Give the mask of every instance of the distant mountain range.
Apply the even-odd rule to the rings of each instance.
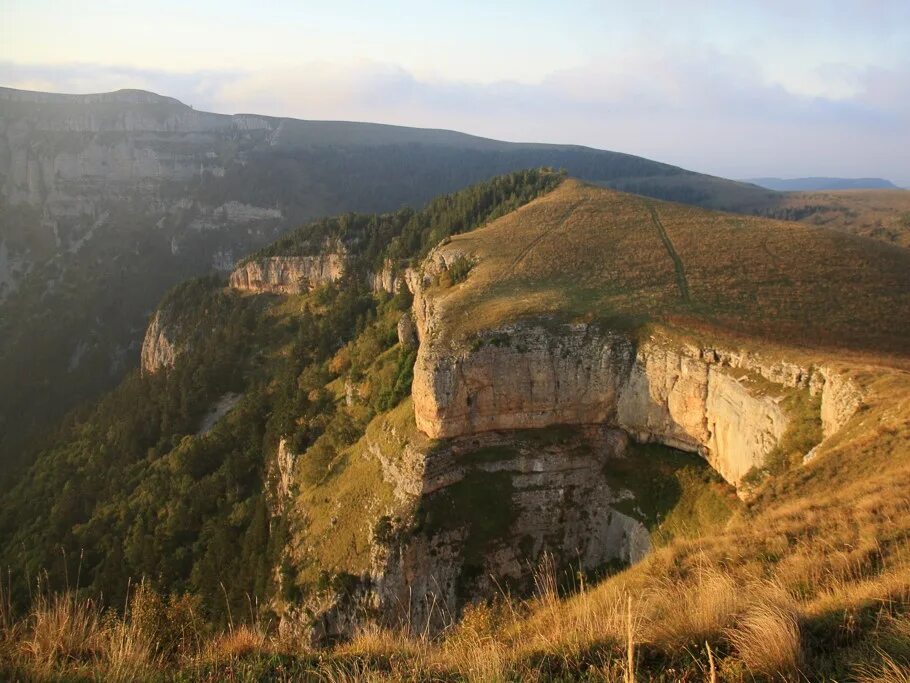
[[[890,181],[882,178],[845,178],[823,177],[787,178],[764,177],[747,179],[743,181],[774,191],[810,191],[860,189],[900,189]]]

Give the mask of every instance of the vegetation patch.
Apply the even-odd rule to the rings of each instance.
[[[675,538],[697,537],[709,531],[722,527],[739,507],[734,489],[723,481],[717,473],[699,456],[657,444],[644,444],[630,443],[625,456],[608,459],[604,467],[604,476],[617,493],[622,490],[629,490],[635,498],[617,501],[614,505],[618,510],[644,523],[657,543],[666,543]]]
[[[502,471],[490,472],[474,467],[460,481],[424,498],[416,514],[417,524],[415,531],[430,536],[441,532],[463,530],[467,533],[460,549],[463,559],[460,593],[464,594],[473,579],[481,574],[488,553],[497,541],[506,537],[517,515],[516,507],[510,503],[513,491],[511,473]]]
[[[768,476],[777,476],[792,468],[802,464],[806,455],[821,442],[824,436],[821,419],[821,394],[812,397],[807,390],[790,390],[780,404],[789,420],[786,430],[779,441],[767,455],[763,467],[753,467],[743,478],[743,484],[753,488]]]

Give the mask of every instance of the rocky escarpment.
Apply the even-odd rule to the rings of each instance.
[[[402,268],[396,268],[394,263],[387,259],[379,271],[370,273],[367,277],[368,284],[373,292],[384,292],[392,294],[397,293],[400,287],[404,282],[401,273]]]
[[[337,281],[343,275],[347,259],[344,253],[326,252],[313,256],[278,256],[253,259],[242,264],[230,274],[230,286],[240,292],[295,294],[305,292],[321,284]]]
[[[179,334],[179,329],[175,326],[167,323],[165,314],[160,308],[154,314],[147,328],[141,351],[141,369],[143,374],[149,375],[155,373],[163,368],[173,367],[180,352],[177,341]]]
[[[370,443],[369,454],[382,464],[383,478],[394,486],[405,514],[381,519],[374,525],[370,574],[358,583],[357,601],[336,600],[317,622],[319,638],[345,637],[358,622],[350,613],[358,610],[375,614],[381,623],[398,626],[407,624],[436,631],[470,601],[493,597],[507,586],[523,594],[533,587],[533,568],[550,557],[575,572],[597,570],[609,564],[637,562],[650,550],[651,542],[646,520],[637,512],[636,493],[609,475],[626,457],[628,438],[621,430],[592,426],[571,430],[545,430],[525,432],[494,432],[435,444],[423,439],[396,441],[404,435],[384,435],[397,443],[395,447]]]
[[[73,202],[92,202],[102,196],[118,195],[124,183],[150,197],[166,180],[197,178],[203,171],[216,172],[225,170],[214,154],[201,155],[196,148],[212,143],[216,137],[255,133],[256,140],[263,140],[279,125],[276,120],[248,115],[228,116],[197,111],[171,98],[136,90],[129,90],[91,95],[67,95],[0,88],[0,102],[3,106],[0,124],[0,167],[3,177],[2,192],[10,202],[46,203],[63,211]],[[40,132],[44,137],[44,144],[36,146],[31,138]],[[181,146],[170,144],[176,139],[188,143]]]
[[[821,394],[822,415],[826,436],[833,433],[848,419],[859,403],[859,396],[852,384],[829,369],[804,368],[785,362],[766,362],[756,355],[680,343],[655,336],[640,342],[620,333],[605,331],[588,324],[565,325],[515,324],[488,331],[461,345],[437,342],[428,332],[427,311],[415,310],[417,321],[423,320],[422,344],[416,361],[413,391],[417,426],[432,438],[453,437],[497,429],[538,428],[556,424],[608,424],[625,430],[639,441],[652,441],[702,454],[727,481],[737,485],[753,467],[760,467],[786,431],[790,418],[782,405],[787,390]],[[427,305],[417,296],[414,305]]]

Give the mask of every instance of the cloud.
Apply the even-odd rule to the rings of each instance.
[[[819,78],[830,80],[843,95],[822,97],[796,93],[767,77],[760,63],[698,47],[654,52],[630,52],[547,74],[537,83],[502,82],[490,84],[420,78],[400,66],[371,61],[311,62],[281,69],[182,73],[88,65],[46,67],[0,63],[0,80],[9,85],[75,92],[137,86],[172,95],[199,108],[231,113],[248,112],[316,119],[362,120],[459,130],[509,140],[575,143],[638,154],[702,171],[734,177],[819,175],[882,176],[910,186],[910,171],[903,151],[910,148],[910,63],[894,68],[854,68],[838,63],[818,68]]]

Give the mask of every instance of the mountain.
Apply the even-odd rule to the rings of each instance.
[[[860,657],[898,656],[905,630],[910,444],[910,250],[801,223],[726,213],[625,193],[542,169],[503,176],[433,200],[420,211],[342,215],[312,223],[241,259],[230,276],[195,279],[173,289],[154,311],[143,342],[142,366],[92,408],[71,414],[18,485],[0,500],[0,561],[27,577],[63,562],[91,594],[124,605],[130,578],[170,599],[170,614],[181,615],[181,594],[215,625],[277,622],[299,654],[276,656],[264,635],[243,653],[261,652],[259,676],[344,672],[398,679],[525,679],[545,669],[544,678],[586,679],[639,647],[642,675],[698,679],[710,655],[729,679],[794,672],[845,679]],[[216,648],[203,649],[206,666],[237,667],[233,654],[219,665]]]
[[[575,146],[504,143],[455,132],[363,123],[307,121],[248,114],[230,116],[197,111],[175,99],[133,89],[94,95],[67,95],[0,88],[0,339],[0,385],[16,389],[0,393],[0,461],[5,479],[31,458],[30,438],[42,435],[67,410],[115,385],[136,362],[146,318],[166,289],[193,275],[229,271],[240,257],[314,218],[351,211],[379,212],[423,205],[433,197],[508,171],[547,165],[600,184],[653,196],[724,208],[764,205],[774,193],[633,156]]]
[[[843,178],[823,177],[785,178],[746,178],[743,182],[751,183],[767,189],[782,192],[805,191],[865,189],[899,189],[895,185],[886,179],[878,178]]]

